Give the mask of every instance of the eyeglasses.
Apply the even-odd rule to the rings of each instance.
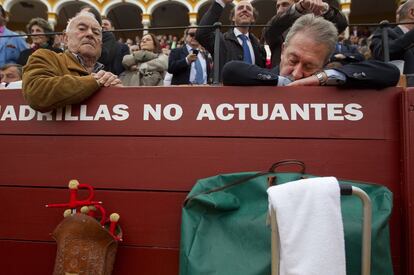
[[[195,37],[196,33],[194,32],[190,32],[186,34],[189,35],[191,37]]]

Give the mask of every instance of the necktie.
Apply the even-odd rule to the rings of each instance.
[[[195,62],[195,72],[196,70],[195,80],[196,84],[204,84],[204,79],[202,66],[199,58],[197,58]]]
[[[248,41],[248,37],[245,35],[241,34],[237,37],[241,38],[242,42],[243,52],[243,61],[247,63],[252,64],[252,58],[250,53],[250,49],[247,42]]]

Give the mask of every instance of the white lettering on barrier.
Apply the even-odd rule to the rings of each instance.
[[[353,121],[357,121],[363,118],[362,106],[355,103],[345,105],[337,103],[323,104],[325,103],[301,104],[273,104],[273,106],[269,104],[234,104],[224,103],[218,105],[214,108],[209,104],[202,104],[200,109],[196,118],[197,121],[206,120],[212,121],[217,120],[227,121],[232,119],[243,121],[247,119],[258,121],[263,121],[267,120],[272,121],[278,120],[289,121],[296,121],[300,119],[306,121],[312,120],[319,121],[323,120],[334,121],[341,121],[346,120]]]
[[[11,105],[6,105],[2,111],[2,106],[0,106],[0,121],[29,121],[33,120],[40,121],[93,121],[104,120],[109,121],[113,120],[118,121],[123,121],[129,118],[128,106],[124,104],[118,104],[113,106],[111,110],[107,105],[99,105],[98,109],[94,112],[88,112],[88,105],[80,105],[79,111],[78,115],[74,112],[71,105],[68,105],[63,108],[59,108],[54,111],[46,112],[44,113],[33,110],[30,106],[26,105],[15,106]]]
[[[169,104],[162,108],[161,104],[157,104],[156,103],[155,108],[149,104],[144,104],[143,113],[143,120],[146,121],[150,120],[150,117],[155,120],[159,121],[162,119],[161,116],[162,114],[165,119],[172,121],[175,121],[180,119],[181,118],[183,114],[183,110],[181,106],[177,104]]]
[[[295,121],[299,120],[308,121],[312,120],[317,121],[325,120],[330,121],[358,121],[363,119],[364,115],[361,105],[356,103],[345,104],[341,103],[327,103],[283,104],[279,103],[273,104],[264,103],[260,104],[254,103],[224,103],[213,106],[206,103],[201,105],[199,110],[195,118],[198,121],[214,121],[218,120],[223,121],[237,120],[242,121],[248,120],[259,121],[274,121],[278,120],[287,121]],[[56,110],[45,113],[37,112],[27,105],[22,105],[16,106],[12,105],[0,106],[0,121],[29,121],[33,120],[42,121],[125,121],[130,117],[129,106],[125,104],[118,104],[111,107],[105,104],[101,104],[96,108],[92,108],[86,105],[80,105],[79,111],[74,111],[71,105]],[[168,104],[164,106],[160,104],[143,104],[143,120],[146,121],[152,120],[159,121],[164,119],[170,121],[179,121],[183,116],[184,112],[182,107],[178,104]]]

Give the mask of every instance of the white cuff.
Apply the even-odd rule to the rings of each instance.
[[[326,85],[331,86],[341,85],[345,84],[346,80],[346,75],[341,72],[338,71],[333,69],[327,69],[329,70],[324,70],[328,78],[326,82]]]
[[[286,86],[291,83],[292,83],[292,80],[286,77],[280,76],[278,76],[278,79],[277,86]]]
[[[226,4],[221,0],[215,0],[215,2],[219,4],[220,4],[224,9]]]

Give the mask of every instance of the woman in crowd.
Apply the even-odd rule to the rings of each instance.
[[[23,66],[25,65],[30,55],[35,51],[40,48],[48,49],[57,52],[62,52],[61,48],[53,48],[54,42],[54,35],[38,35],[41,34],[54,32],[51,26],[45,19],[41,18],[32,18],[26,27],[29,34],[36,34],[35,36],[31,36],[32,43],[30,48],[25,50],[21,52],[17,63]]]
[[[153,34],[150,33],[143,36],[140,42],[140,50],[136,51],[132,54],[124,56],[122,63],[126,69],[120,76],[121,79],[124,86],[163,86],[163,79],[168,67],[168,56],[162,53],[161,47],[159,42]]]

